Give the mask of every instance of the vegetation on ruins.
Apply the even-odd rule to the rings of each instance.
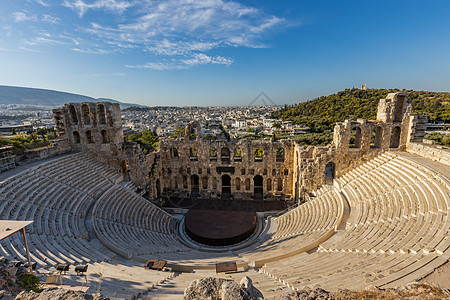
[[[336,122],[340,122],[349,119],[376,119],[377,107],[379,99],[385,98],[388,93],[397,92],[397,89],[371,89],[363,90],[354,88],[344,90],[332,95],[319,97],[319,98],[285,107],[274,115],[275,117],[280,118],[286,121],[292,121],[297,124],[302,124],[311,128],[316,132],[323,132],[326,130],[332,130]],[[412,100],[413,110],[413,114],[424,114],[428,116],[430,122],[450,122],[450,93],[442,92],[430,92],[422,91],[404,90]]]
[[[40,279],[36,275],[27,273],[21,274],[23,275],[18,276],[18,282],[21,288],[27,291],[33,291],[39,293],[43,291],[40,287]]]
[[[436,132],[432,132],[434,133],[429,133],[424,137],[427,139],[435,141],[436,144],[445,146],[450,147],[450,135],[448,135]]]
[[[136,132],[124,137],[125,142],[137,142],[140,146],[145,155],[146,154],[147,154],[155,150],[156,150],[156,146],[159,141],[157,133],[150,130],[144,130],[141,132]]]

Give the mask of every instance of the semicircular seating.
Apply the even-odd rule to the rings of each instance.
[[[310,253],[302,253],[294,257],[265,265],[262,271],[294,288],[311,287],[321,287],[327,289],[345,288],[350,286],[356,289],[372,285],[387,287],[406,284],[423,277],[448,260],[450,252],[450,243],[448,235],[450,228],[449,208],[450,183],[445,177],[400,155],[386,153],[363,165],[337,179],[338,184],[350,205],[350,211],[345,230],[340,230],[333,236],[319,246],[317,251]]]
[[[140,263],[150,258],[164,259],[173,264],[187,265],[201,268],[225,261],[236,261],[242,264],[251,263],[265,273],[293,288],[320,286],[327,289],[341,287],[363,288],[369,285],[388,286],[404,284],[422,277],[448,260],[450,248],[449,230],[450,184],[446,177],[400,154],[385,153],[335,180],[335,186],[323,186],[310,201],[272,219],[271,235],[256,239],[252,245],[232,252],[206,252],[191,247],[181,241],[178,231],[179,220],[133,192],[132,185],[116,184],[121,176],[84,154],[80,153],[58,158],[31,168],[0,183],[0,218],[14,220],[34,220],[33,225],[27,228],[32,260],[45,267],[65,262],[80,263],[110,260],[118,254],[128,259],[132,258]],[[14,259],[25,260],[24,246],[20,236],[16,234],[0,242],[0,255]],[[92,215],[92,227],[98,239],[86,228]]]

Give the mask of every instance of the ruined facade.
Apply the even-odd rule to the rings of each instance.
[[[102,148],[108,149],[111,145],[117,145],[123,142],[123,135],[120,108],[119,104],[106,102],[99,102],[95,103],[87,102],[81,103],[68,103],[63,107],[53,110],[57,133],[60,138],[65,140],[74,151],[89,150],[89,149],[102,150]]]
[[[168,138],[160,140],[157,151],[148,155],[144,155],[137,144],[123,142],[119,105],[105,102],[93,103],[70,103],[54,111],[58,134],[75,151],[89,151],[100,160],[121,171],[125,178],[134,181],[136,185],[146,191],[146,196],[149,200],[172,197],[184,198],[189,197],[197,197],[210,199],[305,200],[310,192],[317,189],[320,185],[333,182],[333,178],[342,175],[383,151],[396,149],[405,150],[408,143],[421,141],[424,135],[424,125],[427,117],[411,115],[411,102],[405,93],[392,93],[379,102],[376,120],[348,120],[336,124],[332,144],[325,146],[304,148],[292,140],[271,141],[267,140],[211,141],[202,139],[200,125],[196,122],[192,122],[186,126],[184,136],[176,139]]]

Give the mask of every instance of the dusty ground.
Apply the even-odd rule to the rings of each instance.
[[[432,284],[446,289],[450,289],[450,261],[446,261],[448,262],[435,270],[430,274],[420,280],[420,282]]]

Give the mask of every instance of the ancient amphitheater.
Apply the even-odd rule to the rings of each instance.
[[[26,228],[32,260],[37,263],[39,272],[44,272],[61,263],[88,264],[89,292],[100,291],[107,296],[121,298],[181,299],[184,289],[193,279],[209,276],[240,279],[244,276],[252,277],[255,285],[266,297],[295,289],[320,287],[330,290],[341,288],[361,289],[371,285],[389,287],[406,284],[423,278],[448,262],[450,251],[450,150],[423,143],[425,117],[411,115],[411,103],[405,93],[394,93],[379,102],[377,120],[346,121],[335,126],[333,143],[325,147],[302,147],[293,141],[244,141],[232,142],[203,140],[197,124],[188,124],[184,138],[162,140],[156,152],[144,156],[136,144],[123,142],[119,105],[104,102],[94,103],[72,103],[53,111],[60,139],[55,145],[61,155],[1,174],[0,195],[0,219],[35,221]],[[293,204],[283,212],[257,211],[254,226],[250,233],[227,245],[201,244],[189,235],[184,224],[187,210],[180,206],[167,212],[155,204],[170,199],[194,199],[213,202],[228,201]],[[0,255],[14,260],[26,261],[25,247],[19,234],[1,241]],[[239,272],[216,274],[216,263],[235,262]],[[164,270],[144,269],[144,263],[150,259],[168,261]],[[65,284],[81,284],[82,279],[74,275],[73,268],[63,279]]]

